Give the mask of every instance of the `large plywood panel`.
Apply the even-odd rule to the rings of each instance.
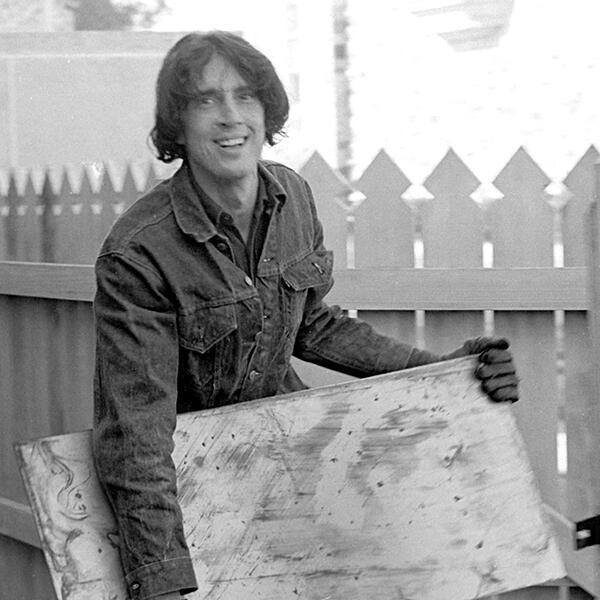
[[[532,472],[509,406],[489,403],[472,374],[473,360],[463,359],[225,408],[179,416],[174,457],[178,470],[180,499],[200,590],[189,597],[236,600],[240,598],[362,600],[366,598],[417,600],[466,600],[539,584],[565,575],[554,540],[544,519]],[[93,473],[89,431],[38,440],[17,446],[21,465],[56,588],[66,599],[126,598],[115,543],[115,524]]]

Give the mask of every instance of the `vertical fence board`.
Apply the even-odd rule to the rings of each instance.
[[[496,331],[510,339],[520,382],[521,401],[514,406],[515,414],[525,441],[544,501],[559,510],[561,505],[556,464],[556,438],[558,415],[554,317],[553,312],[526,313],[518,312],[495,312]]]
[[[425,267],[449,268],[482,266],[482,247],[484,238],[483,217],[482,211],[469,196],[477,189],[480,182],[453,151],[449,151],[425,182],[426,188],[434,195],[434,199],[426,203],[422,208],[422,232]],[[454,349],[461,345],[467,338],[482,335],[484,330],[483,313],[478,311],[457,313],[455,312],[434,311],[425,313],[424,343],[431,352],[440,354]],[[450,298],[453,290],[447,290],[447,294]]]
[[[0,600],[50,600],[55,598],[51,578],[43,554],[41,550],[0,535]]]
[[[414,267],[414,227],[412,210],[400,197],[411,183],[385,152],[381,151],[358,180],[357,188],[367,197],[355,212],[356,219],[354,244],[357,268],[380,267]]]
[[[564,209],[563,220],[564,263],[566,267],[573,267],[584,266],[588,263],[589,247],[589,233],[584,226],[589,220],[589,208],[594,196],[594,172],[593,167],[600,156],[596,148],[591,146],[570,172],[564,182],[573,195]]]
[[[567,445],[568,452],[567,491],[567,515],[570,519],[579,520],[592,516],[594,509],[594,499],[588,481],[591,465],[598,460],[598,456],[594,456],[588,436],[598,436],[598,432],[589,432],[590,413],[595,409],[594,404],[593,365],[591,359],[592,351],[586,314],[582,312],[567,312],[565,320],[565,370]]]
[[[454,350],[463,344],[467,339],[483,335],[483,314],[478,311],[461,312],[453,311],[429,311],[426,315],[425,338],[425,347],[436,354],[442,354]]]
[[[400,197],[411,183],[386,152],[381,151],[359,179],[355,186],[367,197],[355,212],[356,218],[354,244],[356,268],[383,267],[409,268],[414,266],[414,212]],[[415,316],[413,311],[359,311],[358,316],[372,325],[377,331],[410,344],[415,344]],[[377,290],[372,290],[373,295],[377,295]]]
[[[341,205],[351,187],[330,167],[318,153],[314,153],[300,170],[312,188],[319,217],[323,227],[325,246],[334,253],[334,266],[341,270],[347,266],[347,251],[348,237],[347,212]],[[298,373],[305,383],[311,387],[347,381],[351,377],[294,359],[293,364]]]
[[[451,268],[456,267],[482,267],[483,213],[469,195],[477,189],[479,181],[454,152],[449,151],[425,182],[425,187],[433,194],[434,199],[425,203],[422,209],[422,224],[425,267]]]
[[[41,230],[40,226],[41,220],[39,215],[36,210],[38,203],[38,198],[31,177],[28,175],[23,195],[16,198],[16,218],[13,224],[16,230],[16,255],[19,260],[38,262],[41,260]]]
[[[348,184],[341,179],[318,153],[314,153],[300,171],[309,183],[313,191],[318,214],[324,229],[326,247],[334,253],[336,268],[344,268],[347,263],[347,234],[346,211],[339,203],[350,189]]]
[[[6,488],[20,495],[12,500],[26,502],[14,457],[12,444],[16,441],[56,434],[90,427],[92,419],[92,382],[94,349],[91,304],[5,296],[0,296],[0,322],[3,326],[4,342],[11,352],[0,352],[2,379],[0,405],[0,478]]]
[[[558,387],[556,361],[556,337],[554,313],[495,313],[495,329],[498,334],[508,337],[511,341],[520,378],[522,401],[516,405],[515,409],[545,501],[560,510],[561,502],[556,464],[556,437],[558,426]],[[491,229],[494,251],[494,267],[541,267],[553,265],[554,219],[552,208],[548,205],[544,191],[550,180],[522,147],[516,152],[493,183],[505,195],[489,208]]]
[[[494,265],[498,267],[540,267],[553,265],[553,211],[545,200],[544,188],[551,182],[548,177],[521,147],[494,181],[494,185],[504,194],[504,198],[495,202],[489,209],[494,247]]]

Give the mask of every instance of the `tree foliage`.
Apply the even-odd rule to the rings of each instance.
[[[153,25],[157,16],[166,10],[166,0],[155,0],[149,7],[147,2],[116,2],[112,0],[67,0],[66,7],[73,12],[74,20],[74,29],[79,30],[125,30],[135,28],[146,28]]]

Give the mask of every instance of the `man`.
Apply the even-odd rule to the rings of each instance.
[[[186,35],[168,52],[158,78],[156,120],[152,135],[160,159],[167,162],[181,157],[183,164],[174,176],[149,192],[119,219],[103,246],[96,265],[97,289],[95,304],[97,331],[94,449],[98,473],[117,517],[125,576],[131,598],[174,598],[197,588],[176,496],[176,478],[171,456],[176,414],[269,396],[305,387],[289,365],[292,356],[362,377],[438,361],[443,358],[375,333],[366,323],[345,317],[338,307],[329,307],[322,301],[332,284],[332,255],[324,249],[322,231],[308,184],[295,171],[278,164],[259,160],[264,142],[273,145],[287,118],[289,101],[269,60],[241,38],[226,32]],[[517,380],[506,340],[478,337],[445,358],[480,353],[479,378],[493,401],[517,400]]]

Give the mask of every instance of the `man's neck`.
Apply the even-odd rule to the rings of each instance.
[[[209,197],[224,210],[231,215],[237,227],[245,240],[248,236],[258,192],[258,170],[254,177],[247,177],[237,180],[230,180],[214,181],[197,178],[192,166],[191,170],[196,182]]]

